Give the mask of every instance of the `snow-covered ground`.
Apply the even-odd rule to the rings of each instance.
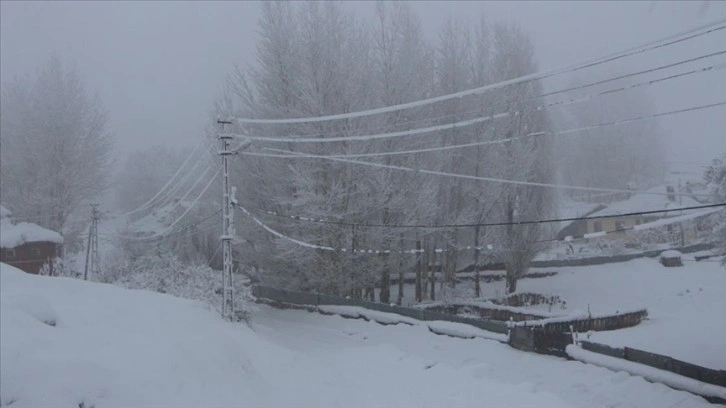
[[[0,268],[0,361],[0,404],[19,407],[241,407],[364,407],[387,406],[408,407],[477,406],[518,407],[709,407],[704,399],[626,374],[566,360],[517,351],[495,341],[480,339],[465,340],[431,334],[425,326],[384,326],[375,323],[297,311],[284,311],[263,307],[254,315],[251,327],[225,322],[201,303],[152,292],[127,290],[108,285],[70,279],[32,276],[2,264]]]
[[[608,314],[646,308],[650,318],[634,328],[595,333],[590,340],[620,347],[627,346],[667,355],[700,365],[717,369],[726,369],[726,269],[717,262],[700,262],[688,261],[690,255],[684,255],[684,267],[664,267],[655,259],[645,258],[622,263],[583,267],[551,268],[531,271],[546,271],[555,270],[559,273],[553,277],[519,280],[517,291],[559,295],[567,304],[567,310],[551,310],[558,313],[580,313],[589,311],[594,315]],[[483,298],[501,297],[505,292],[505,282],[482,283]],[[464,295],[473,294],[473,282],[466,282],[458,286],[458,291]],[[413,297],[413,285],[406,285],[404,305],[410,303]],[[393,285],[390,291],[395,297],[399,290]]]

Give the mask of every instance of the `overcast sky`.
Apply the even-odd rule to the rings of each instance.
[[[258,2],[171,2],[96,1],[28,2],[1,1],[0,6],[0,71],[3,83],[15,75],[33,71],[54,52],[64,60],[74,62],[85,78],[87,87],[98,92],[110,115],[110,128],[116,135],[120,155],[133,148],[176,143],[188,145],[199,138],[222,80],[235,64],[247,65],[255,62],[256,26],[260,8]],[[442,23],[449,17],[467,22],[483,13],[491,21],[516,21],[533,36],[541,71],[551,69],[617,51],[726,17],[726,1],[690,2],[595,2],[591,1],[575,2],[412,2],[430,39],[435,42]],[[663,141],[670,144],[672,162],[705,163],[726,149],[726,107],[676,116],[661,121],[666,129]],[[650,87],[658,110],[668,110],[726,100],[726,71],[722,70]],[[726,31],[708,37],[615,64],[616,68],[627,71],[726,49]],[[375,4],[370,1],[348,4],[362,18],[371,18]]]

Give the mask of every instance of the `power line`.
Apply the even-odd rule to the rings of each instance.
[[[494,120],[518,115],[524,112],[539,111],[550,108],[587,102],[597,97],[631,90],[643,86],[650,86],[658,83],[691,75],[724,69],[726,65],[722,63],[709,66],[638,83],[594,93],[578,98],[572,98],[544,104],[521,110],[502,112],[493,115],[479,116],[471,119],[421,128],[369,135],[357,135],[330,137],[309,137],[302,135],[279,137],[259,136],[236,134],[229,135],[245,140],[278,143],[327,143],[361,141],[396,138],[440,131],[457,129]],[[516,102],[520,104],[550,95],[566,91],[557,91]],[[567,91],[591,86],[592,84],[568,89]],[[726,54],[725,50],[711,55]],[[499,104],[498,106],[511,106],[511,104]],[[600,84],[609,80],[596,82]],[[479,112],[477,110],[463,113]]]
[[[183,176],[173,189],[170,190],[158,203],[158,208],[163,208],[168,205],[174,200],[174,196],[180,191],[182,187],[186,185],[187,183],[195,173],[198,167],[205,162],[199,159],[190,170],[188,173]],[[203,171],[206,172],[212,164],[208,164],[208,167]]]
[[[631,227],[593,233],[588,233],[578,236],[568,236],[561,239],[557,238],[545,239],[528,242],[527,244],[538,244],[552,242],[569,242],[582,239],[593,239],[602,237],[607,235],[630,231],[638,231],[660,227],[675,223],[679,223],[689,219],[699,218],[719,211],[712,208],[708,211],[693,214],[689,214],[642,224]],[[358,249],[336,248],[328,246],[312,244],[298,239],[293,238],[279,232],[268,226],[254,216],[242,206],[238,205],[241,210],[258,225],[276,237],[292,242],[299,246],[310,249],[314,249],[335,252],[363,254],[389,254],[394,253],[405,254],[409,253],[411,254],[424,252],[424,249],[417,249],[407,250],[386,248],[388,249]],[[458,247],[436,248],[432,251],[438,253],[452,251],[477,250],[487,250],[492,251],[496,249],[494,245],[489,244],[478,247]],[[717,206],[726,206],[725,202]],[[498,252],[503,248],[496,248]]]
[[[213,230],[209,228],[202,230],[194,229],[203,223],[214,217],[220,213],[222,209],[219,209],[212,214],[202,219],[195,223],[187,225],[176,231],[172,233],[167,234],[158,238],[160,240],[166,239],[172,237],[176,237],[186,232],[191,232],[190,236],[199,232],[205,232]],[[101,234],[101,236],[120,236],[118,235],[109,235]],[[186,236],[185,234],[181,236]],[[132,239],[127,237],[126,237],[128,239]]]
[[[509,107],[512,103],[519,104],[554,95],[582,89],[648,73],[659,71],[724,54],[726,51],[719,51],[713,53],[702,55],[673,63],[638,71],[572,87],[544,93],[521,100],[510,103],[503,103],[487,106],[488,109],[500,107]],[[420,123],[426,123],[467,114],[479,113],[483,109],[478,109],[470,110],[442,115],[410,120],[379,126],[367,127],[366,131],[383,130],[388,130],[403,126]],[[315,135],[319,137],[337,135],[341,133],[340,131],[331,131],[329,132],[316,132]],[[680,75],[688,75],[696,72],[688,72]],[[719,69],[723,68],[721,65],[714,68]],[[239,137],[245,137],[243,134]],[[297,136],[300,137],[308,137],[306,136]]]
[[[150,199],[146,202],[135,209],[118,214],[114,215],[120,216],[124,216],[132,214],[143,210],[151,207],[153,202],[163,193],[166,188],[170,186],[172,182],[181,172],[181,171],[187,164],[195,154],[199,148],[203,146],[203,143],[198,143],[189,155],[177,170],[162,188]]]
[[[440,224],[436,225],[426,224],[384,224],[356,223],[312,218],[308,217],[282,215],[278,213],[267,211],[259,211],[271,215],[283,218],[290,218],[298,221],[368,228],[409,228],[432,229],[446,229],[451,228],[478,227],[511,226],[566,222],[594,220],[656,214],[703,209],[725,207],[726,203],[712,204],[666,209],[639,211],[617,214],[597,216],[576,217],[522,221],[514,222],[478,223],[452,224]]]
[[[579,70],[664,47],[713,33],[725,29],[726,25],[722,25],[726,20],[721,20],[693,29],[623,51],[549,71],[525,75],[517,78],[446,95],[385,107],[349,113],[304,118],[270,119],[237,118],[237,122],[252,124],[287,124],[319,122],[368,116],[411,108],[425,106],[430,104],[471,95],[480,94],[495,89],[516,84],[525,83]]]
[[[287,155],[268,155],[260,153],[244,152],[239,152],[240,154],[270,157],[322,159],[347,163],[418,173],[472,180],[488,181],[507,184],[522,185],[570,190],[619,193],[655,195],[662,196],[682,195],[691,196],[703,196],[680,193],[664,193],[649,191],[637,191],[622,189],[587,187],[548,183],[534,182],[475,176],[453,173],[377,163],[339,158],[323,155],[309,155],[285,150],[266,148],[266,150],[288,153]],[[713,104],[705,105],[649,115],[644,117],[626,119],[598,124],[587,127],[562,131],[557,134],[566,134],[578,131],[595,129],[599,127],[618,125],[646,119],[709,108],[717,106],[726,105],[726,101]]]
[[[212,177],[196,198],[194,200],[187,208],[175,221],[162,231],[154,233],[153,235],[140,237],[126,236],[118,235],[119,237],[128,239],[146,241],[144,240],[154,239],[165,235],[166,232],[171,230],[180,220],[184,218],[189,211],[193,208],[198,201],[204,194],[211,185],[214,180],[221,170],[221,165]],[[192,188],[181,200],[182,201],[191,193],[196,185],[202,178],[200,178],[195,184]],[[212,166],[209,166],[202,175],[205,175],[207,170]]]
[[[716,103],[652,114],[638,117],[618,120],[591,125],[554,132],[533,132],[522,136],[468,143],[400,151],[377,152],[353,154],[318,155],[288,150],[269,148],[264,148],[264,150],[279,152],[282,154],[270,154],[254,152],[240,151],[236,153],[249,156],[279,158],[305,158],[312,159],[316,158],[323,159],[369,157],[377,157],[424,153],[434,152],[479,146],[508,143],[515,140],[550,135],[564,135],[613,126],[617,126],[635,122],[699,110],[708,109],[724,105],[726,105],[726,101]]]
[[[657,228],[678,223],[692,219],[699,218],[720,211],[720,209],[712,209],[697,213],[681,215],[674,217],[661,219],[654,221],[633,226],[607,231],[603,231],[591,233],[587,233],[577,236],[568,236],[562,239],[555,238],[532,241],[532,243],[537,243],[556,242],[561,241],[568,242],[581,239],[590,239],[599,238],[607,235],[625,232],[636,232],[649,229]],[[718,207],[726,206],[726,203],[722,203],[715,206]]]

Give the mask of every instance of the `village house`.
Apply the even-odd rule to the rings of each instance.
[[[592,219],[588,219],[585,224],[585,233],[608,232],[607,239],[622,239],[626,233],[619,231],[658,220],[670,218],[686,214],[676,209],[680,208],[698,206],[702,204],[688,196],[644,194],[635,193],[628,199],[611,203],[605,208],[589,215]],[[673,187],[661,186],[646,191],[661,193],[674,193]],[[654,211],[652,210],[664,210],[660,212],[648,214],[626,215],[630,213]],[[676,228],[680,229],[682,225],[666,225],[667,230]],[[607,217],[599,219],[595,217]]]
[[[36,224],[25,222],[15,223],[11,217],[12,213],[4,206],[0,206],[0,261],[32,274],[39,274],[45,264],[49,265],[49,274],[53,275],[53,261],[58,254],[63,243],[63,237],[58,233],[44,228]]]

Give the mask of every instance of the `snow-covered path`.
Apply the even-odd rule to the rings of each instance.
[[[282,311],[263,306],[254,316],[251,328],[222,321],[217,314],[201,303],[150,292],[127,290],[109,285],[69,279],[33,276],[0,264],[0,405],[16,408],[73,407],[83,406],[99,408],[184,407],[510,407],[566,408],[571,407],[654,407],[693,408],[710,406],[704,399],[624,374],[561,359],[520,352],[490,340],[464,340],[434,335],[421,326],[389,326],[298,311]]]
[[[365,381],[368,398],[375,396],[377,387],[399,386],[404,394],[415,393],[422,395],[450,392],[456,386],[455,381],[464,380],[463,389],[471,386],[479,388],[493,382],[517,387],[521,393],[538,395],[538,406],[549,406],[544,402],[555,396],[562,399],[569,407],[631,407],[635,408],[660,407],[705,407],[711,405],[701,398],[657,384],[652,384],[641,378],[573,361],[517,351],[495,341],[480,339],[467,340],[435,335],[422,326],[384,326],[376,323],[333,316],[323,316],[303,311],[279,310],[265,307],[260,310],[253,322],[253,329],[268,340],[289,349],[299,350],[316,361],[321,361],[332,367],[341,367],[341,381]],[[422,379],[428,376],[444,378],[446,383],[439,382],[432,391]],[[462,399],[447,406],[468,406]],[[481,394],[479,405],[489,400],[485,394]],[[393,406],[395,400],[390,400],[382,406]]]

